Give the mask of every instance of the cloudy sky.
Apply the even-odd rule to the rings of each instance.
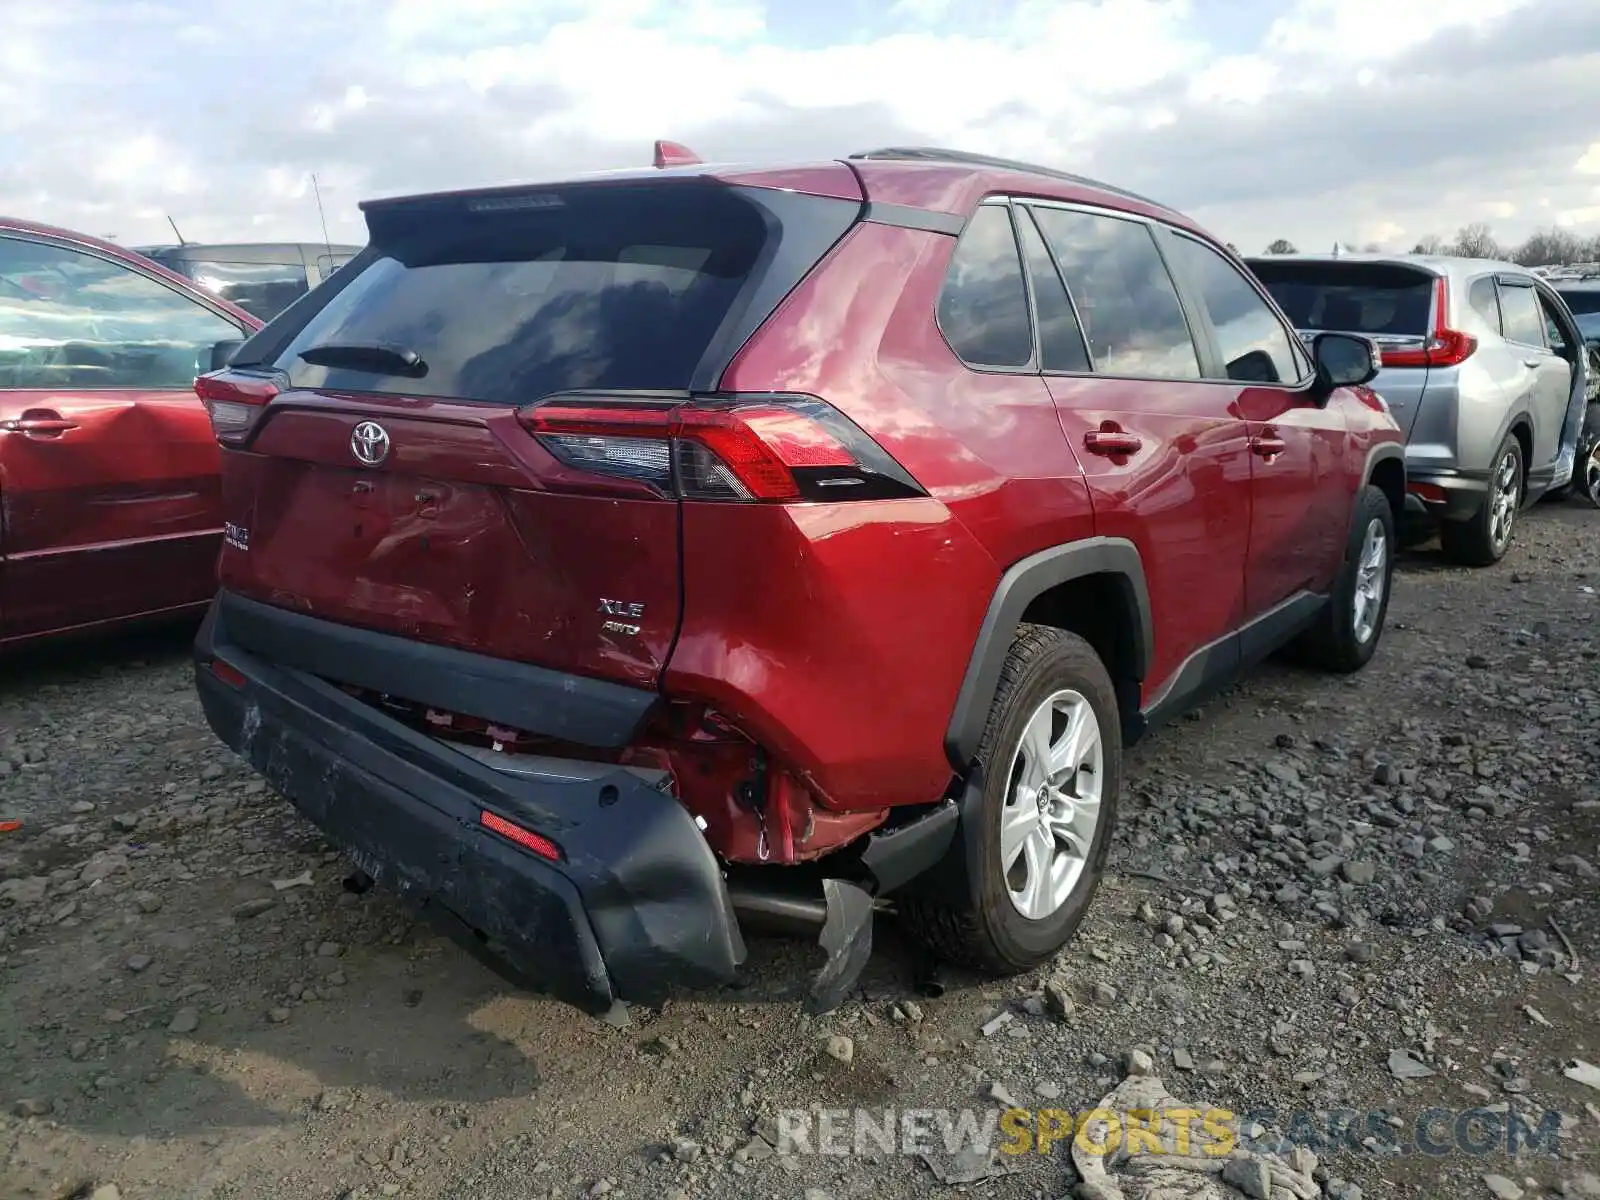
[[[1485,220],[1504,241],[1554,223],[1600,235],[1600,21],[1588,0],[710,0],[0,0],[0,211],[136,242],[170,240],[169,213],[189,240],[318,238],[310,174],[318,174],[334,240],[365,240],[355,202],[371,195],[524,180],[644,163],[657,136],[683,141],[712,161],[829,157],[882,144],[942,144],[1070,167],[1163,198],[1251,252],[1280,235],[1317,250],[1337,239],[1405,247],[1421,236]]]

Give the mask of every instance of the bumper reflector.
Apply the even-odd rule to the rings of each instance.
[[[480,823],[484,827],[528,851],[554,862],[562,860],[562,851],[553,841],[541,835],[525,829],[492,812],[480,811]]]

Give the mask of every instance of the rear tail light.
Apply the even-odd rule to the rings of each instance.
[[[226,369],[197,377],[193,389],[205,405],[210,416],[214,436],[222,445],[237,445],[247,439],[265,406],[282,391],[278,379]]]
[[[551,840],[487,810],[480,810],[480,822],[483,827],[526,850],[553,862],[560,862],[563,856],[559,847]]]
[[[769,395],[707,398],[673,401],[637,397],[574,396],[553,399],[519,411],[518,421],[561,463],[578,471],[646,484],[661,495],[696,500],[770,503],[898,498],[926,494],[902,467],[858,427],[826,403],[810,396]]]
[[[1473,335],[1448,327],[1449,295],[1448,282],[1443,276],[1435,280],[1434,311],[1434,328],[1420,346],[1384,349],[1381,357],[1383,367],[1441,367],[1459,365],[1477,349],[1478,341]]]

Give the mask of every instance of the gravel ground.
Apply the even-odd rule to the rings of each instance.
[[[860,995],[826,1018],[808,1019],[796,1004],[813,952],[793,943],[757,941],[749,984],[725,995],[686,997],[619,1030],[514,990],[379,894],[346,894],[339,856],[208,735],[190,687],[183,630],[10,661],[0,682],[0,814],[25,821],[0,844],[0,1195],[8,1197],[595,1197],[1066,1197],[1082,1187],[1069,1156],[774,1155],[774,1122],[780,1110],[825,1108],[1090,1107],[1128,1075],[1152,1076],[1195,1109],[1227,1108],[1269,1139],[1346,1109],[1361,1114],[1354,1134],[1289,1161],[1295,1180],[1236,1182],[1228,1196],[1600,1196],[1600,1082],[1568,1078],[1600,1059],[1600,897],[1600,622],[1600,512],[1548,504],[1527,514],[1508,561],[1486,572],[1449,569],[1426,547],[1402,564],[1384,647],[1362,676],[1340,681],[1273,664],[1193,718],[1169,726],[1134,752],[1109,876],[1079,937],[1048,971],[1000,984],[953,976],[941,997],[919,995],[908,956],[887,927]],[[1559,1153],[1397,1153],[1422,1112],[1562,1113]]]

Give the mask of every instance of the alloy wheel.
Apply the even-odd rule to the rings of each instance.
[[[1073,893],[1087,865],[1099,822],[1104,778],[1104,749],[1098,719],[1090,702],[1075,690],[1060,690],[1038,705],[1024,727],[1009,773],[1010,788],[1001,815],[1001,867],[1012,904],[1025,919],[1042,920],[1057,912]]]
[[[1374,518],[1367,527],[1357,565],[1354,599],[1354,613],[1353,630],[1357,641],[1365,645],[1375,634],[1388,579],[1389,548],[1387,535],[1381,520]]]
[[[1520,475],[1516,451],[1508,448],[1495,470],[1491,482],[1490,538],[1496,552],[1503,551],[1510,541],[1521,493]]]

